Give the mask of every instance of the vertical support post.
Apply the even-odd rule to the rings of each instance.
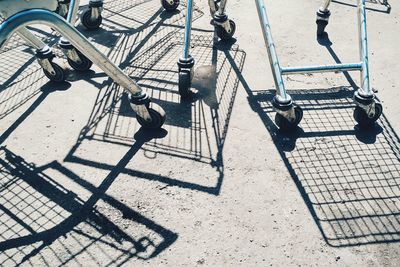
[[[17,32],[17,34],[31,46],[36,49],[39,50],[43,49],[46,45],[45,43],[44,43],[38,38],[28,30],[24,27],[21,27]]]
[[[79,7],[79,0],[71,0],[70,3],[70,5],[67,17],[67,21],[73,25],[75,24],[77,18],[77,14]]]
[[[191,36],[192,23],[193,5],[193,0],[188,0],[187,3],[186,19],[185,26],[184,46],[183,57],[183,59],[188,59],[190,54]]]
[[[271,68],[277,92],[278,100],[281,102],[291,102],[291,98],[286,92],[279,62],[272,36],[269,22],[268,20],[266,7],[263,0],[256,0],[257,9],[264,37],[265,42],[267,49]]]
[[[225,14],[226,7],[227,1],[228,0],[221,0],[220,5],[219,3],[218,14],[221,15]]]
[[[321,6],[319,10],[322,12],[324,12],[328,11],[328,9],[331,3],[331,0],[325,0],[324,4]]]
[[[363,96],[368,97],[374,96],[370,86],[369,71],[368,47],[367,31],[366,16],[366,7],[365,0],[358,0],[358,18],[359,40],[359,44],[360,60],[362,64],[361,79],[361,90],[360,94]]]
[[[211,16],[215,16],[214,15],[217,11],[217,7],[214,1],[215,0],[208,0],[210,9]]]

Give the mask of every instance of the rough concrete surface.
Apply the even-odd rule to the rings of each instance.
[[[1,53],[0,126],[0,266],[163,266],[400,266],[400,144],[398,134],[400,130],[400,48],[400,2],[392,0],[390,14],[385,6],[372,2],[367,3],[371,82],[384,108],[384,114],[372,130],[366,131],[354,126],[352,93],[360,83],[358,73],[337,73],[289,76],[285,80],[293,98],[304,110],[304,118],[297,130],[289,135],[279,132],[274,124],[274,112],[271,105],[274,86],[254,0],[228,0],[227,13],[237,24],[236,41],[224,45],[215,38],[206,1],[195,1],[191,54],[196,60],[193,88],[198,92],[195,101],[181,101],[177,89],[177,60],[182,51],[185,2],[174,14],[163,13],[158,0],[108,0],[105,5],[103,26],[99,31],[88,32],[81,26],[77,26],[97,47],[149,92],[153,100],[165,109],[168,117],[162,131],[150,132],[141,130],[130,107],[127,94],[97,67],[86,73],[68,72],[68,82],[58,85],[49,82],[32,56],[34,52],[15,37]],[[293,66],[358,61],[356,0],[338,0],[333,3],[327,38],[318,43],[316,36],[315,13],[322,0],[268,0],[266,4],[281,64]],[[40,26],[34,32],[51,43],[55,37],[48,28]],[[60,63],[68,70],[65,60],[59,59]]]

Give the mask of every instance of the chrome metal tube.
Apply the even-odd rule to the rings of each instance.
[[[218,14],[222,15],[225,14],[226,7],[227,3],[227,0],[221,0],[220,4],[219,2]]]
[[[188,0],[187,3],[186,19],[185,26],[184,46],[183,57],[183,59],[189,59],[191,40],[191,34],[192,24],[193,4],[193,0]]]
[[[210,0],[208,1],[209,3],[210,11],[212,16],[217,12],[217,8],[215,3],[214,0]]]
[[[39,50],[43,49],[46,45],[46,44],[24,27],[22,28],[20,28],[17,32],[17,34],[31,46],[36,49]]]
[[[117,83],[129,91],[135,96],[138,96],[142,94],[142,90],[135,82],[104,55],[93,45],[77,30],[60,16],[50,11],[39,9],[32,9],[30,10],[23,11],[12,16],[5,20],[0,26],[0,50],[8,38],[20,28],[33,24],[43,24],[51,27],[55,29],[69,40],[75,48],[84,53],[87,58],[88,58],[99,67]]]
[[[359,45],[360,59],[362,64],[361,79],[361,89],[364,95],[365,96],[369,96],[373,95],[373,93],[370,86],[369,71],[368,47],[367,31],[366,16],[366,5],[365,0],[358,0],[358,17],[359,39]]]
[[[79,9],[79,5],[80,1],[78,0],[71,0],[70,2],[69,9],[67,17],[67,21],[73,25],[74,25],[77,19],[77,14]]]
[[[263,0],[255,0],[256,2],[259,17],[264,37],[265,42],[267,49],[271,68],[278,96],[284,101],[290,101],[290,96],[286,92],[279,62],[277,54],[270,29],[270,25],[268,20],[266,7]]]
[[[320,7],[320,11],[325,12],[326,10],[327,12],[331,3],[331,0],[325,0],[323,5]]]
[[[331,72],[342,71],[340,72],[349,71],[361,71],[362,69],[362,63],[351,63],[349,64],[345,64],[323,65],[316,66],[296,67],[285,67],[281,69],[282,75],[299,74],[314,73]]]

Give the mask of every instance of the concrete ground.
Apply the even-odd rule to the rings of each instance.
[[[196,72],[192,87],[199,93],[194,101],[181,101],[177,91],[177,60],[182,50],[184,17],[184,4],[173,14],[163,13],[158,0],[106,0],[102,30],[90,32],[78,27],[97,47],[149,92],[154,100],[166,110],[168,118],[162,130],[151,133],[141,130],[129,105],[127,94],[97,67],[86,73],[67,72],[69,81],[60,85],[49,82],[32,56],[33,51],[14,38],[1,53],[0,122],[0,266],[144,266],[196,266],[398,266],[400,262],[400,144],[398,134],[400,127],[399,33],[400,2],[391,0],[391,12],[378,3],[368,2],[368,29],[370,54],[371,82],[384,106],[384,114],[373,129],[366,131],[354,126],[352,94],[359,83],[358,73],[340,73],[288,76],[286,82],[293,98],[304,110],[304,118],[297,130],[289,135],[279,132],[273,122],[275,114],[271,105],[274,86],[254,1],[229,0],[227,12],[237,25],[236,41],[224,44],[215,39],[206,1],[197,1],[192,41],[192,54],[196,60]],[[289,66],[358,61],[356,1],[338,0],[333,3],[331,20],[324,40],[316,40],[315,11],[322,2],[317,0],[266,1],[273,33],[282,65]],[[47,28],[41,27],[34,32],[51,41]],[[64,59],[60,64],[69,69]]]

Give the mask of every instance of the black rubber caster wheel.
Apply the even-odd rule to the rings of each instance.
[[[275,120],[276,125],[278,126],[281,131],[291,131],[295,129],[299,124],[303,117],[303,111],[299,106],[295,106],[297,107],[294,107],[295,115],[296,118],[295,121],[291,122],[287,120],[284,116],[278,113],[276,113]]]
[[[162,7],[167,11],[175,11],[178,7],[180,3],[180,0],[173,0],[173,1],[172,5],[169,1],[165,0],[161,0]]]
[[[164,110],[158,105],[154,103],[150,103],[148,109],[148,111],[152,119],[151,121],[147,121],[139,116],[137,115],[136,117],[138,122],[143,128],[152,130],[161,128],[164,123],[166,119],[166,114]]]
[[[77,49],[76,51],[81,61],[80,63],[75,62],[69,58],[67,58],[67,60],[69,64],[73,69],[77,71],[82,72],[86,71],[90,69],[93,63],[85,56],[79,51]]]
[[[354,111],[353,116],[358,125],[363,128],[368,128],[372,127],[382,114],[383,110],[383,108],[381,104],[379,103],[375,103],[375,114],[374,116],[370,118],[365,111],[361,107],[357,106],[356,107]]]
[[[50,81],[55,82],[59,82],[57,83],[63,82],[65,81],[65,77],[64,70],[57,64],[53,62],[51,62],[51,66],[52,66],[55,72],[55,74],[51,74],[51,73],[44,69],[43,70],[45,75]]]
[[[328,21],[322,20],[318,20],[316,21],[317,25],[317,35],[320,36],[324,35],[326,26],[328,25]]]
[[[191,96],[192,95],[192,91],[190,90],[192,82],[192,71],[188,70],[184,70],[179,72],[179,80],[178,84],[179,90],[179,94],[180,94],[182,98],[187,98]]]
[[[97,30],[100,26],[102,22],[102,17],[100,13],[98,17],[98,18],[94,20],[91,17],[91,9],[89,8],[84,11],[81,16],[81,22],[84,27],[89,30]]]
[[[233,38],[233,36],[235,33],[236,29],[236,25],[234,21],[230,20],[229,19],[230,26],[230,30],[229,32],[225,30],[225,28],[220,25],[216,25],[216,33],[219,38],[223,41],[227,41]]]

